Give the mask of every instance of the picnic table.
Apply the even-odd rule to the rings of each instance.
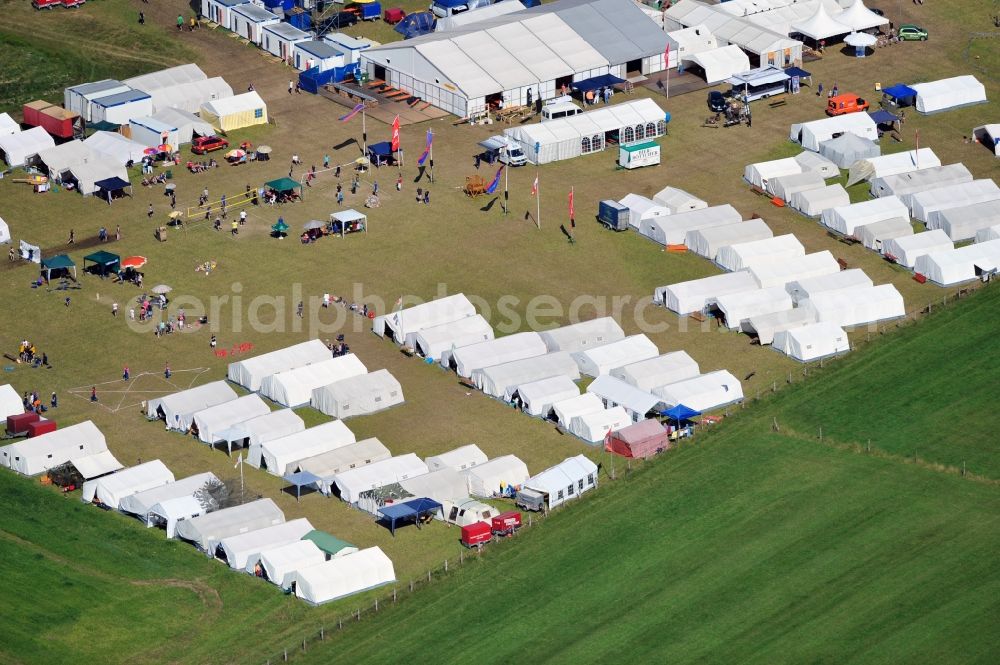
[[[463,191],[466,195],[474,198],[486,193],[487,185],[486,180],[481,176],[476,175],[472,176],[467,176],[465,185]]]

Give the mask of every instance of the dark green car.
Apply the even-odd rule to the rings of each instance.
[[[915,41],[926,41],[928,38],[928,33],[925,29],[913,24],[904,24],[899,26],[898,37],[900,40]]]

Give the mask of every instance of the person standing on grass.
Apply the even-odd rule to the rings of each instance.
[[[234,220],[231,223],[231,235],[235,237],[238,233],[238,221]]]
[[[57,394],[54,390],[51,395],[50,402],[51,409],[52,408],[57,408],[58,406],[58,399]]]
[[[98,399],[96,391],[96,386],[92,386],[90,398],[91,403],[92,402],[96,402],[99,400]]]
[[[288,82],[288,95],[292,95],[294,88],[294,83],[291,79]]]
[[[430,197],[430,193],[429,189],[428,189],[424,191],[423,202],[425,204],[429,205]]]
[[[112,313],[114,317],[117,317],[119,306],[117,302],[114,302],[112,306]]]
[[[247,214],[245,210],[241,210],[239,220],[239,225],[243,226],[246,222]]]
[[[145,21],[144,12],[140,10],[138,18],[138,22],[140,25],[144,25]]]
[[[69,233],[68,245],[69,244],[75,244],[75,234],[73,229],[71,229]]]
[[[152,204],[150,203],[148,207],[148,211],[147,212],[148,218],[152,218],[154,214],[154,209]]]
[[[128,365],[125,365],[123,369],[123,380],[127,382],[130,378],[130,371]]]
[[[400,173],[397,178],[396,183],[396,191],[401,191],[403,179],[401,173]]]
[[[183,16],[179,14],[177,17],[177,29],[179,32],[183,30],[184,21]]]
[[[821,81],[818,84],[817,91],[816,95],[822,97],[824,87]]]
[[[330,160],[330,158],[328,154],[324,155],[323,162],[323,168],[324,170],[329,168]]]
[[[116,241],[120,240],[121,238],[121,234],[120,225],[116,225],[116,230],[115,237]]]
[[[297,316],[300,318],[304,317],[303,316],[304,307],[304,303],[303,301],[299,301],[297,308]]]
[[[164,378],[168,380],[171,378],[172,374],[169,362],[166,362],[164,372]]]

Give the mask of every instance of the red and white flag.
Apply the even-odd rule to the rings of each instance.
[[[568,198],[568,204],[569,217],[572,221],[575,219],[574,198],[574,191],[572,186]]]
[[[539,179],[537,173],[531,188],[531,196],[537,196],[539,189]]]
[[[399,150],[400,142],[400,123],[399,116],[396,115],[392,124],[391,146],[391,150],[396,153]]]
[[[665,51],[664,56],[665,54],[665,65],[664,69],[669,69],[669,64],[670,46],[669,41],[666,45]]]

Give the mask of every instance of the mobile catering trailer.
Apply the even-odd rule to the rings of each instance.
[[[651,140],[639,143],[635,143],[627,145],[623,144],[619,146],[619,164],[622,168],[631,169],[660,164],[660,146]]]

